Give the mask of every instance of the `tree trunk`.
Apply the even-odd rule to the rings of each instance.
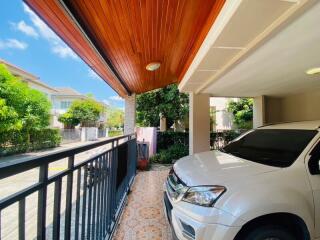
[[[167,129],[166,117],[162,116],[160,116],[160,132],[165,132]]]

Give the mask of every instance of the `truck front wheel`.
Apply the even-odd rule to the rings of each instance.
[[[263,226],[256,228],[251,231],[246,235],[245,240],[297,240],[290,232],[290,231],[285,228],[281,226],[277,226],[270,225],[266,226]]]

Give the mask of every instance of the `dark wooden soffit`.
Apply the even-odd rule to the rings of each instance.
[[[198,50],[224,4],[225,0],[48,0],[44,1],[34,0],[25,0],[58,34],[72,48],[107,82],[122,96],[131,92],[140,93],[181,81],[184,75],[194,58]],[[147,64],[154,61],[161,62],[161,67],[154,72],[150,72],[145,69]],[[79,29],[79,26],[94,45],[96,51],[92,47]],[[69,18],[68,11],[74,19]],[[108,70],[106,63],[110,66]]]

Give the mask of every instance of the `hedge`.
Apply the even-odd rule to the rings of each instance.
[[[11,131],[7,133],[0,134],[0,156],[3,156],[32,151],[49,148],[56,147],[60,145],[61,139],[60,133],[58,129],[51,129],[47,128],[49,129],[33,130],[30,133],[30,141],[28,141],[28,134],[24,131]]]
[[[188,155],[189,147],[189,133],[187,132],[179,132],[168,131],[164,132],[158,132],[157,135],[157,154],[156,154],[149,159],[153,163],[170,164],[176,160],[187,155]]]
[[[189,146],[189,133],[187,132],[179,132],[168,131],[164,132],[158,132],[157,135],[157,149],[158,153],[159,151],[168,149],[170,146],[174,145],[178,145]]]
[[[150,161],[153,163],[170,164],[179,159],[183,157],[188,155],[189,151],[189,149],[187,146],[179,144],[177,144],[170,146],[168,149],[164,150],[162,150],[150,158]]]
[[[165,132],[157,132],[157,153],[149,159],[154,163],[159,163],[166,164],[174,162],[176,160],[189,154],[189,132],[179,132],[167,131]],[[211,149],[218,149],[222,147],[237,137],[245,131],[242,130],[225,130],[227,131],[215,132],[210,132],[210,145]]]
[[[165,150],[169,148],[171,146],[176,144],[185,146],[189,146],[189,133],[187,132],[179,132],[167,131],[165,132],[158,132],[157,135],[157,151]],[[248,131],[246,130],[224,130],[226,131],[211,132],[210,135],[210,146],[212,147],[214,146],[214,142],[220,139],[226,144],[228,143],[240,135],[245,131]]]
[[[108,137],[114,137],[123,135],[123,131],[121,130],[109,130],[108,133]]]

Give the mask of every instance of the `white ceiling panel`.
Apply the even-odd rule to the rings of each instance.
[[[279,95],[312,87],[318,88],[318,83],[311,79],[304,86],[301,81],[307,78],[304,72],[309,65],[315,65],[319,58],[320,39],[317,37],[320,33],[317,29],[320,21],[320,0],[241,0],[238,1],[226,1],[225,5],[217,19],[217,25],[213,25],[193,62],[179,85],[180,91],[186,91],[192,89],[197,93],[209,93],[216,96],[256,96],[263,94]],[[189,83],[193,87],[188,87]]]
[[[218,48],[212,47],[208,52],[207,57],[205,57],[198,67],[199,70],[217,70],[219,69],[238,53],[239,53],[241,49],[237,48],[236,49],[232,48]]]
[[[244,0],[223,31],[223,33],[217,40],[213,46],[243,47],[244,47],[251,41],[259,34],[263,32],[263,31],[286,11],[295,4],[295,2],[291,2],[276,0]]]
[[[237,65],[227,73],[215,81],[208,87],[203,92],[211,94],[215,96],[250,96],[252,97],[261,95],[280,96],[311,90],[315,90],[320,89],[320,75],[306,75],[305,70],[315,67],[320,67],[320,33],[319,29],[320,17],[320,0],[319,2],[285,28],[270,40]]]
[[[200,85],[204,82],[206,81],[215,74],[216,74],[217,71],[196,71],[190,79],[190,83]]]

